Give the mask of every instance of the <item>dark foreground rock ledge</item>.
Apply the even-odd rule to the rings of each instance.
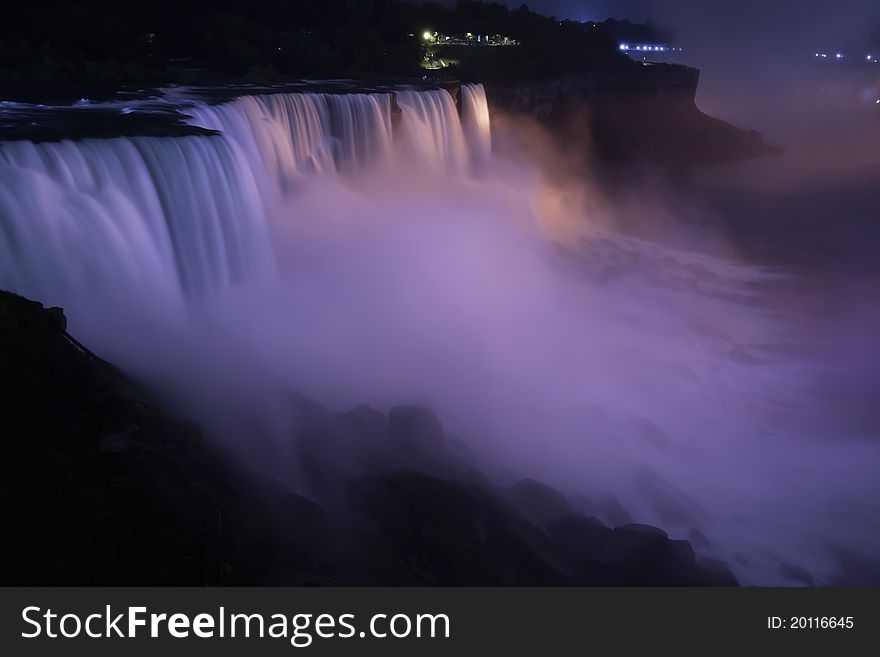
[[[213,584],[338,585],[736,585],[724,567],[699,564],[688,542],[671,540],[659,529],[636,525],[609,528],[596,519],[574,514],[560,494],[536,482],[524,482],[509,492],[493,488],[476,472],[455,481],[436,466],[429,474],[411,469],[370,469],[339,482],[344,495],[332,514],[311,500],[245,474],[205,444],[196,428],[164,417],[139,388],[68,335],[63,312],[0,291],[0,505],[3,521],[0,555],[4,564],[3,585],[184,585]],[[376,432],[398,444],[413,430],[417,450],[428,450],[442,438],[439,423],[415,409],[394,410],[390,417],[364,408],[346,415],[359,440],[375,439]]]

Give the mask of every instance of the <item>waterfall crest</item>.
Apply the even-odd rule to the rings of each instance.
[[[232,102],[216,106],[201,105],[188,110],[195,125],[218,131],[237,142],[248,156],[254,169],[264,168],[269,177],[284,189],[303,174],[354,174],[389,157],[392,143],[390,94],[335,94],[291,93],[242,97]]]
[[[0,254],[0,284],[44,298],[58,288],[91,287],[104,281],[138,283],[188,294],[203,294],[270,267],[272,259],[265,223],[266,195],[289,189],[291,183],[307,174],[352,175],[389,161],[395,141],[421,162],[443,171],[462,172],[468,164],[470,139],[475,159],[488,156],[488,111],[481,85],[464,86],[461,121],[451,95],[443,90],[397,92],[401,118],[397,136],[392,129],[392,105],[390,93],[356,94],[291,93],[242,97],[221,105],[198,104],[185,109],[194,124],[223,133],[221,137],[123,138],[36,144],[22,141],[0,144],[0,163],[5,171],[0,186]]]
[[[284,93],[240,97],[219,105],[197,102],[180,107],[192,124],[222,133],[217,136],[159,137],[125,137],[41,143],[22,141],[0,143],[0,286],[52,302],[75,305],[77,296],[113,286],[123,293],[149,293],[181,302],[274,270],[274,258],[266,212],[281,195],[295,192],[295,184],[312,175],[349,177],[391,163],[397,152],[415,158],[414,165],[451,173],[464,173],[472,161],[483,161],[490,149],[487,105],[481,85],[464,86],[461,119],[452,96],[445,90],[395,92],[401,118],[394,122],[392,93]]]
[[[401,126],[401,138],[407,151],[416,161],[423,163],[436,170],[448,173],[460,173],[466,170],[468,159],[468,152],[462,125],[452,96],[445,89],[425,92],[403,91],[397,93],[397,102],[402,111]]]

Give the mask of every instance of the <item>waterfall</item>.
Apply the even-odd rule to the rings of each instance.
[[[215,137],[186,137],[178,138],[121,138],[36,144],[24,141],[0,143],[0,286],[53,302],[74,302],[76,293],[93,294],[110,287],[140,295],[144,290],[167,297],[200,295],[270,269],[271,251],[265,227],[264,209],[252,171],[235,142]]]
[[[401,124],[401,137],[406,151],[415,161],[426,165],[435,170],[450,173],[460,173],[466,170],[469,155],[461,122],[452,96],[445,89],[425,92],[403,91],[397,93],[397,102],[402,111]]]
[[[201,105],[188,110],[195,125],[219,131],[239,144],[247,155],[254,170],[264,169],[270,178],[284,190],[304,174],[354,174],[388,159],[392,145],[390,98],[389,94],[335,94],[289,93],[243,97],[219,106]]]
[[[482,84],[462,84],[461,89],[461,120],[466,140],[470,148],[474,164],[478,166],[486,165],[491,156],[491,128],[488,101]]]
[[[486,470],[549,480],[591,499],[610,491],[642,522],[659,522],[680,534],[698,530],[755,581],[777,583],[783,556],[828,582],[837,569],[831,550],[852,545],[875,555],[880,534],[872,503],[879,495],[869,414],[841,413],[840,395],[812,394],[813,382],[836,382],[838,350],[829,365],[807,354],[814,336],[783,323],[784,311],[764,303],[791,290],[767,271],[672,249],[609,230],[581,207],[594,190],[536,176],[531,162],[487,166],[493,148],[489,110],[481,85],[462,85],[460,110],[446,90],[343,94],[283,93],[239,97],[219,104],[179,97],[169,106],[216,135],[0,142],[0,287],[65,308],[74,336],[170,397],[213,436],[238,442],[243,457],[281,477],[298,456],[290,391],[295,390],[340,411],[364,403],[382,409],[404,402],[431,406]],[[589,228],[576,247],[559,249],[541,231],[550,222]],[[649,197],[633,205],[666,227],[669,202]],[[0,109],[29,122],[40,107],[18,104]],[[348,465],[346,452],[331,441],[326,450]],[[139,113],[128,104],[111,111]],[[865,384],[843,376],[845,386]]]
[[[34,143],[22,141],[0,142],[0,286],[55,303],[74,303],[78,292],[92,293],[111,287],[123,293],[149,294],[183,303],[186,297],[199,296],[273,270],[274,259],[266,214],[277,196],[293,191],[295,183],[310,175],[351,176],[390,163],[396,146],[423,165],[440,171],[464,172],[470,159],[484,160],[489,150],[488,113],[481,85],[465,85],[461,121],[452,96],[445,90],[396,92],[402,118],[396,135],[392,127],[392,94],[283,93],[242,97],[217,105],[197,101],[180,108],[193,124],[222,133],[213,137],[141,137]]]
[[[392,126],[391,93],[360,94],[296,93],[248,96],[222,105],[198,105],[188,110],[193,125],[218,131],[235,140],[247,155],[255,169],[262,168],[270,179],[285,192],[305,174],[338,174],[351,176],[388,163],[395,142],[411,164],[449,173],[465,173],[469,162],[485,163],[491,152],[488,105],[482,85],[469,84],[462,87],[462,113],[460,119],[453,97],[445,90],[417,91],[399,91],[394,94],[401,113],[400,127],[395,136]]]

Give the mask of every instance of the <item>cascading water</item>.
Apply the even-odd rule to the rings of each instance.
[[[401,131],[407,150],[417,161],[429,163],[436,172],[458,173],[466,171],[468,156],[467,143],[454,101],[448,92],[441,90],[426,92],[402,91],[397,94],[397,102],[402,111]]]
[[[265,207],[304,175],[350,175],[387,164],[394,148],[390,93],[363,94],[289,93],[246,97],[215,106],[200,102],[184,108],[195,125],[222,133],[219,137],[156,138],[122,138],[51,143],[10,142],[0,145],[3,178],[0,187],[0,213],[4,238],[0,243],[0,285],[53,302],[70,302],[76,291],[112,286],[124,291],[135,289],[167,299],[206,293],[272,270],[273,256],[265,224]],[[469,153],[453,100],[446,90],[399,93],[404,117],[398,144],[430,165],[460,170]],[[483,121],[472,100],[467,104],[475,122]],[[486,142],[481,138],[474,148],[485,158]],[[472,88],[469,98],[479,94]]]
[[[255,171],[262,166],[273,180],[285,188],[304,174],[353,174],[386,161],[390,154],[392,143],[390,94],[330,94],[294,93],[244,97],[218,106],[202,105],[191,108],[193,124],[218,131],[237,142],[247,155]]]
[[[484,165],[488,162],[491,156],[491,128],[489,108],[484,87],[480,84],[461,84],[461,108],[462,122],[466,140],[470,146],[475,164],[479,166]]]
[[[869,501],[880,495],[868,446],[813,444],[805,451],[777,415],[813,417],[819,404],[801,392],[813,369],[763,347],[784,335],[779,322],[747,293],[772,278],[759,270],[592,230],[567,259],[545,239],[541,178],[529,163],[516,162],[494,171],[488,106],[482,86],[464,85],[460,118],[451,94],[443,90],[364,94],[278,94],[244,97],[222,104],[188,103],[179,110],[218,135],[0,144],[0,286],[66,308],[73,332],[97,351],[165,390],[218,438],[240,443],[244,457],[252,457],[264,432],[274,441],[263,467],[280,477],[292,452],[285,396],[293,388],[341,409],[365,402],[383,408],[399,402],[422,401],[438,411],[451,431],[467,440],[482,467],[540,477],[576,492],[613,490],[637,520],[658,523],[680,537],[697,528],[748,582],[777,583],[781,555],[829,577],[834,563],[816,545],[834,536],[877,537]],[[167,314],[181,318],[169,331],[152,323]],[[838,499],[853,511],[851,518],[834,514]],[[824,529],[801,517],[821,513]],[[554,203],[571,216],[580,209]],[[482,169],[478,182],[467,173]]]
[[[235,141],[247,155],[253,170],[263,169],[284,191],[307,174],[342,175],[351,176],[388,165],[394,146],[414,164],[445,172],[465,172],[469,161],[486,163],[491,154],[488,106],[482,84],[462,85],[461,118],[451,95],[444,90],[362,94],[306,93],[280,94],[242,97],[232,102],[218,105],[201,104],[188,109],[194,125],[220,132]],[[392,99],[401,110],[400,126],[396,136],[392,126]]]
[[[234,143],[223,139],[189,137],[181,138],[122,138],[37,144],[21,141],[0,144],[0,229],[0,285],[50,302],[76,305],[77,295],[99,293],[103,289],[180,301],[186,295],[201,295],[271,270],[272,254],[265,226],[264,210],[253,172]]]

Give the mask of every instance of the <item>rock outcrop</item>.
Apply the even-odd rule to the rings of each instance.
[[[699,70],[681,65],[634,63],[624,68],[567,76],[519,85],[487,86],[486,91],[490,106],[495,111],[529,116],[539,120],[576,147],[588,152],[597,164],[617,169],[652,164],[674,169],[761,156],[775,152],[757,132],[738,128],[703,113],[695,101],[700,75]]]
[[[196,427],[165,417],[136,385],[69,335],[62,311],[0,291],[0,504],[4,525],[0,548],[6,585],[257,585],[735,585],[735,580],[723,567],[699,565],[688,542],[670,540],[662,530],[634,524],[612,528],[594,518],[576,514],[565,496],[542,483],[526,480],[506,491],[493,486],[467,463],[430,410],[404,406],[385,414],[366,407],[335,415],[300,397],[291,400],[308,420],[303,425],[316,443],[300,445],[304,466],[316,468],[339,489],[332,507],[290,492],[287,488],[246,473],[204,441]],[[356,458],[337,468],[315,445],[330,430],[335,445],[362,445]]]

